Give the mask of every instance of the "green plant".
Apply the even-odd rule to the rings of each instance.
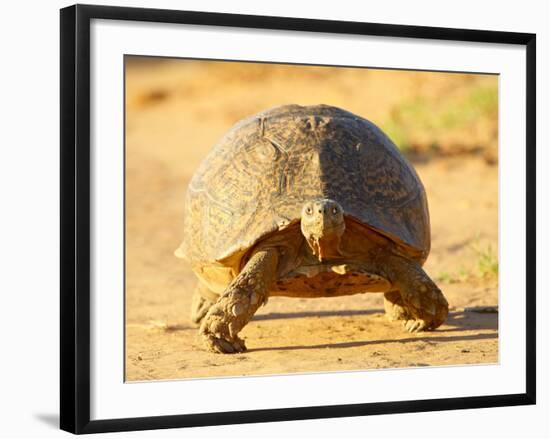
[[[479,141],[488,141],[485,137],[480,138],[475,134],[477,126],[490,127],[497,133],[498,95],[498,84],[489,84],[461,85],[469,88],[459,95],[454,94],[435,96],[427,96],[421,95],[400,103],[393,108],[389,116],[381,125],[382,129],[402,151],[408,152],[413,148],[423,150],[437,149],[442,143],[449,142],[448,138],[455,139],[460,139],[461,148],[468,144],[471,148],[476,148]]]
[[[481,277],[498,277],[498,257],[490,245],[486,249],[477,249],[478,257],[478,269]]]

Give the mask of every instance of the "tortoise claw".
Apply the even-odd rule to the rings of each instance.
[[[246,347],[244,341],[237,337],[235,340],[227,340],[220,337],[216,337],[212,335],[205,334],[201,334],[204,346],[209,350],[216,353],[225,353],[223,354],[240,353],[246,351]]]
[[[425,320],[419,319],[411,319],[413,320],[408,320],[404,322],[405,329],[410,333],[414,333],[426,330],[428,329],[428,325]]]

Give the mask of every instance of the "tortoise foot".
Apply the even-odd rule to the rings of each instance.
[[[392,291],[384,293],[384,303],[385,315],[388,321],[392,322],[399,321],[406,321],[411,319],[412,317],[402,300],[401,295],[399,291]]]
[[[243,325],[243,320],[225,311],[227,308],[232,309],[231,304],[232,303],[231,296],[222,298],[210,308],[200,325],[199,334],[203,346],[208,350],[217,353],[235,353],[244,352],[246,349],[245,342],[236,335]]]
[[[247,350],[244,341],[237,337],[233,339],[226,339],[222,337],[217,337],[213,335],[207,334],[201,334],[202,342],[204,347],[210,351],[216,353],[230,354],[233,353],[241,353]]]
[[[395,287],[393,290],[385,293],[385,308],[389,319],[396,320],[403,320],[405,329],[409,332],[416,332],[435,329],[444,323],[448,314],[449,305],[442,292],[421,267],[418,263],[413,262],[399,256],[387,255],[385,261],[385,268],[389,273]]]
[[[430,325],[427,321],[420,319],[411,319],[403,322],[403,326],[404,326],[406,331],[410,333],[415,333],[423,331],[428,330],[430,329]]]
[[[403,293],[405,306],[410,316],[404,323],[405,329],[409,332],[415,332],[433,330],[443,324],[447,318],[449,306],[447,301],[439,289],[432,281],[428,282],[419,282]]]

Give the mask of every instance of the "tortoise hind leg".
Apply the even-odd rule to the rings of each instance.
[[[390,321],[397,321],[401,320],[406,321],[412,318],[411,314],[408,312],[406,306],[403,301],[401,294],[398,290],[392,290],[384,293],[384,306],[386,318]]]
[[[192,323],[198,326],[210,308],[215,302],[208,297],[215,295],[215,294],[206,289],[203,285],[199,283],[196,288],[193,295],[191,307],[190,318]]]

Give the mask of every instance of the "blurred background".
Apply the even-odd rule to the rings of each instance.
[[[126,379],[137,380],[309,371],[495,362],[498,355],[498,76],[489,75],[371,69],[126,57],[125,74],[126,88]],[[194,339],[195,331],[189,324],[188,313],[195,280],[189,268],[172,254],[183,238],[183,201],[187,184],[201,160],[226,131],[240,119],[271,107],[291,103],[305,105],[321,103],[338,106],[370,120],[384,130],[415,166],[426,188],[432,221],[432,251],[425,268],[447,295],[452,311],[447,324],[442,330],[415,338],[383,320],[381,295],[363,295],[334,299],[274,299],[242,333],[249,336],[249,354],[223,357],[198,351]],[[406,340],[402,348],[396,347],[395,340]],[[372,346],[367,340],[382,340]]]

